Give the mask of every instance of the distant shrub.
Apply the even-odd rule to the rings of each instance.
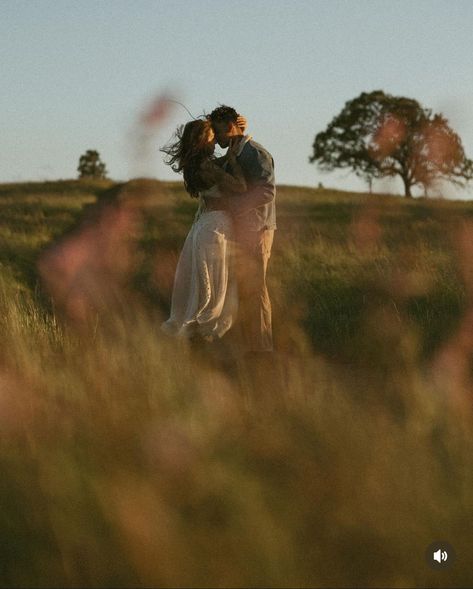
[[[105,179],[107,174],[106,165],[101,161],[99,153],[95,150],[87,150],[87,152],[80,157],[78,169],[80,179],[84,178]]]

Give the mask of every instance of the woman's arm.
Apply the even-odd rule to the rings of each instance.
[[[247,191],[247,186],[241,166],[239,165],[234,152],[232,152],[230,147],[226,157],[231,169],[231,173],[224,170],[212,161],[208,160],[202,164],[201,170],[202,176],[204,181],[210,184],[216,184],[223,193],[243,193]]]

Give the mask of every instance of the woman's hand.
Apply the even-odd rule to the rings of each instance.
[[[240,141],[239,137],[235,137],[230,140],[230,142],[229,147],[228,147],[226,155],[227,160],[232,162],[236,160],[238,148],[239,148]]]
[[[247,129],[248,123],[247,119],[242,115],[238,114],[238,116],[236,122],[237,126],[242,130],[243,133]]]

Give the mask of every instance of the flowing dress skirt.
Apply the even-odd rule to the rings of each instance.
[[[193,224],[187,236],[177,265],[173,289],[170,318],[160,326],[164,332],[180,337],[191,337],[197,334],[210,341],[220,338],[228,331],[235,321],[238,308],[238,295],[235,271],[233,231],[231,218],[225,211],[217,210],[204,212]]]

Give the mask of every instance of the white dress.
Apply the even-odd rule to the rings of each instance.
[[[220,338],[228,331],[235,321],[238,308],[238,296],[234,265],[234,247],[232,222],[228,213],[221,210],[206,210],[205,198],[217,198],[221,196],[216,185],[202,192],[199,197],[200,203],[191,228],[186,239],[177,265],[172,295],[171,312],[169,319],[161,325],[161,329],[168,334],[186,338],[198,334],[210,342]]]

